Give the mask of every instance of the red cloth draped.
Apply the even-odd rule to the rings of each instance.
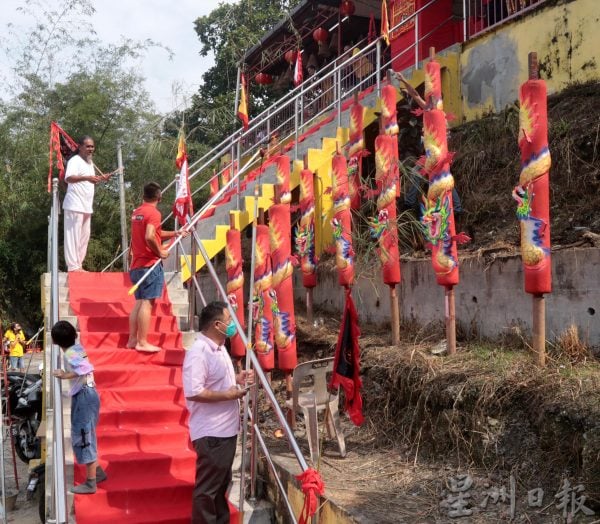
[[[279,202],[283,204],[288,204],[291,202],[290,181],[290,158],[286,155],[278,155],[276,162],[276,181],[279,194]]]
[[[253,318],[255,322],[255,350],[261,366],[264,371],[271,371],[274,367],[273,334],[272,293],[272,279],[269,232],[269,227],[265,225],[258,225],[257,230],[255,260],[253,311]]]
[[[309,468],[295,478],[301,482],[301,488],[305,498],[302,510],[297,524],[306,524],[310,523],[311,519],[315,514],[318,507],[318,497],[324,495],[325,491],[325,485],[318,471],[312,468]]]
[[[352,298],[350,289],[346,289],[345,304],[344,311],[339,333],[335,352],[333,372],[330,383],[330,388],[334,389],[341,386],[345,395],[345,409],[353,423],[358,426],[364,422],[362,410],[362,399],[360,391],[362,387],[362,382],[360,376],[360,350],[358,342],[360,331],[358,324],[358,315]]]
[[[49,168],[47,186],[48,192],[51,192],[53,171],[57,167],[59,179],[63,181],[66,163],[78,150],[78,144],[55,122],[51,122],[50,129],[49,154]]]
[[[227,280],[226,287],[229,302],[232,306],[243,329],[245,325],[243,290],[244,281],[243,262],[241,252],[241,234],[239,230],[231,229],[226,233],[226,245],[225,249]],[[238,332],[230,338],[231,346],[231,352],[232,356],[239,358],[243,357],[247,350]]]
[[[291,221],[289,204],[275,204],[269,208],[269,226],[272,267],[272,287],[275,292],[275,299],[273,303],[273,318],[274,340],[277,348],[278,368],[284,371],[292,371],[297,364],[293,286],[292,278],[293,268],[291,261]]]
[[[552,292],[550,218],[549,171],[551,164],[550,152],[548,146],[547,96],[545,81],[541,80],[528,80],[521,87],[519,96],[520,102],[520,117],[519,146],[521,153],[521,173],[518,185],[512,194],[519,203],[517,214],[520,222],[521,236],[521,252],[524,271],[525,291],[532,294],[544,294]]]
[[[303,286],[307,288],[314,288],[317,284],[317,258],[315,254],[315,217],[314,178],[313,172],[308,169],[304,169],[301,173],[300,178],[300,218],[295,240],[296,248],[299,257],[303,280]]]
[[[393,286],[401,282],[396,205],[396,181],[397,165],[394,160],[394,152],[396,148],[395,137],[388,135],[379,135],[375,141],[376,173],[376,180],[379,193],[377,200],[377,216],[370,220],[371,234],[378,242],[378,254],[382,265],[383,281],[388,285]]]
[[[334,211],[334,217],[332,221],[333,234],[335,242],[336,252],[336,265],[338,272],[338,284],[344,286],[352,286],[354,279],[354,253],[352,245],[350,200],[348,192],[349,183],[348,182],[347,163],[345,157],[339,153],[333,156],[332,164]]]

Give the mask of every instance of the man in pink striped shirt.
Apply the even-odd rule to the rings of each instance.
[[[195,487],[193,493],[192,524],[229,524],[230,516],[226,492],[232,477],[232,466],[235,455],[237,437],[240,427],[240,410],[239,401],[247,392],[247,386],[253,382],[253,371],[236,374],[231,359],[224,345],[226,338],[233,336],[237,330],[225,302],[212,302],[203,309],[200,316],[200,333],[194,344],[186,353],[183,366],[183,385],[189,416],[190,436],[197,454]]]

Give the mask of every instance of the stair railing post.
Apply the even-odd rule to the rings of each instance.
[[[51,367],[49,376],[53,377],[53,441],[52,445],[53,451],[53,458],[54,496],[55,522],[59,524],[68,523],[65,466],[62,397],[61,379],[53,376],[54,371],[61,368],[61,357],[60,348],[55,344],[51,344]],[[54,177],[52,187],[53,198],[52,209],[52,223],[51,272],[51,308],[50,325],[53,326],[59,319],[59,283],[58,260],[58,217],[59,209],[58,186],[58,179]]]
[[[297,160],[298,158],[298,149],[299,127],[299,113],[300,109],[299,98],[301,97],[296,97],[295,102],[294,126],[295,130],[295,134],[294,155],[294,159]]]
[[[129,260],[127,255],[125,254],[128,248],[128,240],[126,214],[125,195],[124,177],[122,153],[122,148],[120,142],[117,146],[118,175],[120,210],[120,217],[121,237],[123,257],[123,268],[124,272],[129,272]]]
[[[241,153],[241,137],[239,137],[237,141],[236,164],[238,170],[240,169]],[[240,207],[240,181],[241,177],[237,177],[236,188],[237,186],[236,197],[236,206],[239,211]],[[235,175],[235,166],[232,167],[232,171]]]
[[[419,16],[418,12],[415,18],[414,28],[415,42],[414,48],[415,58],[415,69],[418,69],[419,63]]]
[[[463,0],[462,4],[463,4],[462,8],[463,12],[463,42],[467,42],[467,0]]]
[[[376,43],[376,88],[377,96],[380,97],[381,93],[381,70],[382,62],[381,43],[381,39],[378,39]]]
[[[342,112],[341,105],[342,107],[341,98],[342,100],[341,91],[341,68],[337,67],[339,68],[336,70],[334,78],[337,89],[336,96],[337,94],[337,126],[341,128],[341,116]]]

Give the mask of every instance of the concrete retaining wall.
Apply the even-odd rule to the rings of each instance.
[[[456,288],[456,320],[466,330],[484,337],[498,337],[517,325],[529,333],[531,326],[531,296],[524,293],[521,260],[519,256],[496,258],[491,264],[476,258],[461,259],[461,282]],[[600,345],[600,248],[562,250],[552,254],[554,290],[546,299],[547,321],[547,336],[550,341],[572,324],[578,325],[581,338],[594,345]],[[423,325],[444,320],[444,289],[437,285],[429,260],[402,261],[402,283],[398,290],[402,319],[413,319]],[[361,320],[376,323],[389,322],[389,290],[381,281],[380,272],[375,270],[357,272],[358,277],[353,294]],[[319,283],[314,292],[314,305],[332,312],[342,311],[344,294],[338,285],[336,272],[320,270]],[[295,273],[295,297],[302,297],[304,293],[298,273]]]

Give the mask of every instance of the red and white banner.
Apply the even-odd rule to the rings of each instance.
[[[295,87],[299,86],[303,81],[303,71],[302,58],[302,54],[300,50],[296,54],[296,58],[293,78]]]
[[[176,158],[176,165],[180,170],[179,176],[177,180],[176,189],[176,198],[173,208],[173,212],[179,223],[183,227],[186,223],[186,216],[193,216],[193,205],[191,195],[189,180],[188,158],[183,130],[181,130],[179,136],[178,150]]]

